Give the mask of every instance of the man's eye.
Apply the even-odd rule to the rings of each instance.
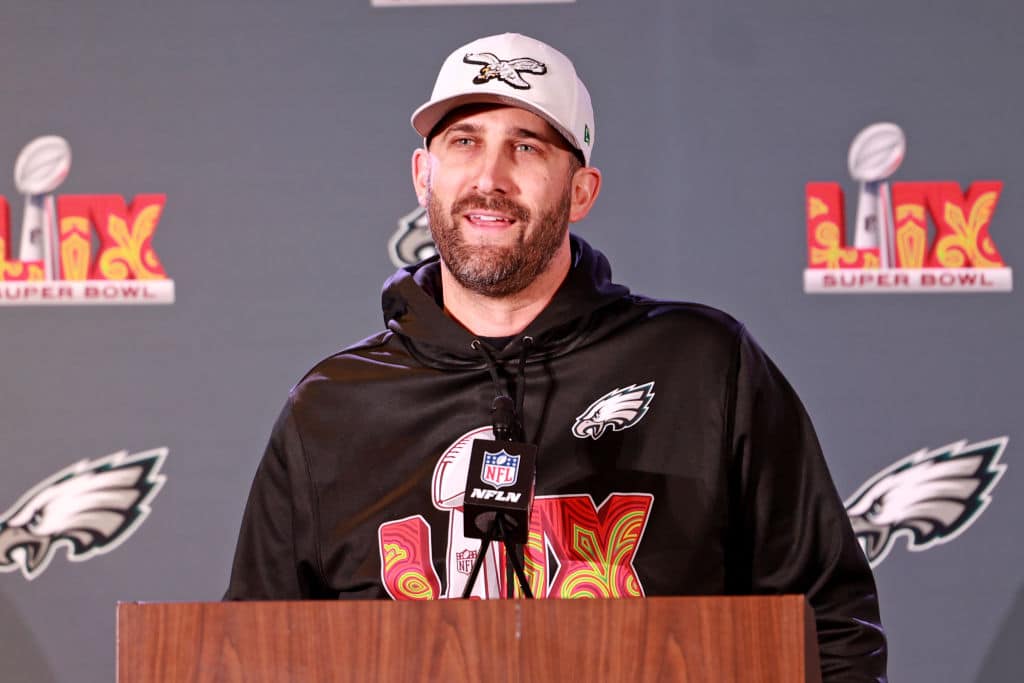
[[[468,138],[455,138],[453,141],[453,145],[460,146],[469,146],[474,142]]]
[[[517,151],[530,152],[535,152],[536,148],[532,145],[525,143],[518,143],[516,146]]]

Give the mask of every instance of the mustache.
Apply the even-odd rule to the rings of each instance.
[[[473,209],[493,211],[505,214],[520,222],[530,222],[530,212],[526,209],[512,200],[505,197],[489,197],[474,193],[461,198],[452,205],[451,210],[452,215],[461,214]]]

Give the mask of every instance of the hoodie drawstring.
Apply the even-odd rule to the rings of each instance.
[[[526,358],[534,342],[533,337],[525,336],[521,339],[521,350],[516,371],[515,400],[507,394],[498,375],[496,359],[485,343],[476,338],[469,345],[483,356],[496,393],[492,406],[492,423],[495,439],[507,441],[524,438],[524,431],[522,420],[525,396],[525,374]]]

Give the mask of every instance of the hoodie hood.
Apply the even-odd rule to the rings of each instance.
[[[572,262],[567,276],[546,308],[504,349],[495,353],[498,359],[519,356],[522,337],[532,337],[533,344],[527,356],[528,361],[560,355],[603,336],[619,325],[599,325],[598,321],[613,310],[630,295],[628,288],[612,282],[610,264],[602,254],[576,235],[570,235]],[[481,355],[471,345],[476,337],[443,312],[440,258],[435,256],[417,264],[400,269],[385,283],[382,295],[383,314],[387,328],[401,337],[410,351],[426,364],[435,367],[482,367]]]

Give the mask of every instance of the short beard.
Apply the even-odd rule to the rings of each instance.
[[[427,208],[431,233],[443,262],[456,281],[468,290],[491,298],[505,298],[521,292],[547,270],[565,238],[570,210],[570,185],[556,203],[537,217],[533,232],[528,235],[526,230],[531,220],[530,212],[506,197],[488,197],[478,194],[471,194],[455,202],[447,214],[433,192],[428,195]],[[517,223],[518,239],[515,244],[500,246],[466,244],[458,225],[462,214],[471,209],[496,211],[513,217]]]

